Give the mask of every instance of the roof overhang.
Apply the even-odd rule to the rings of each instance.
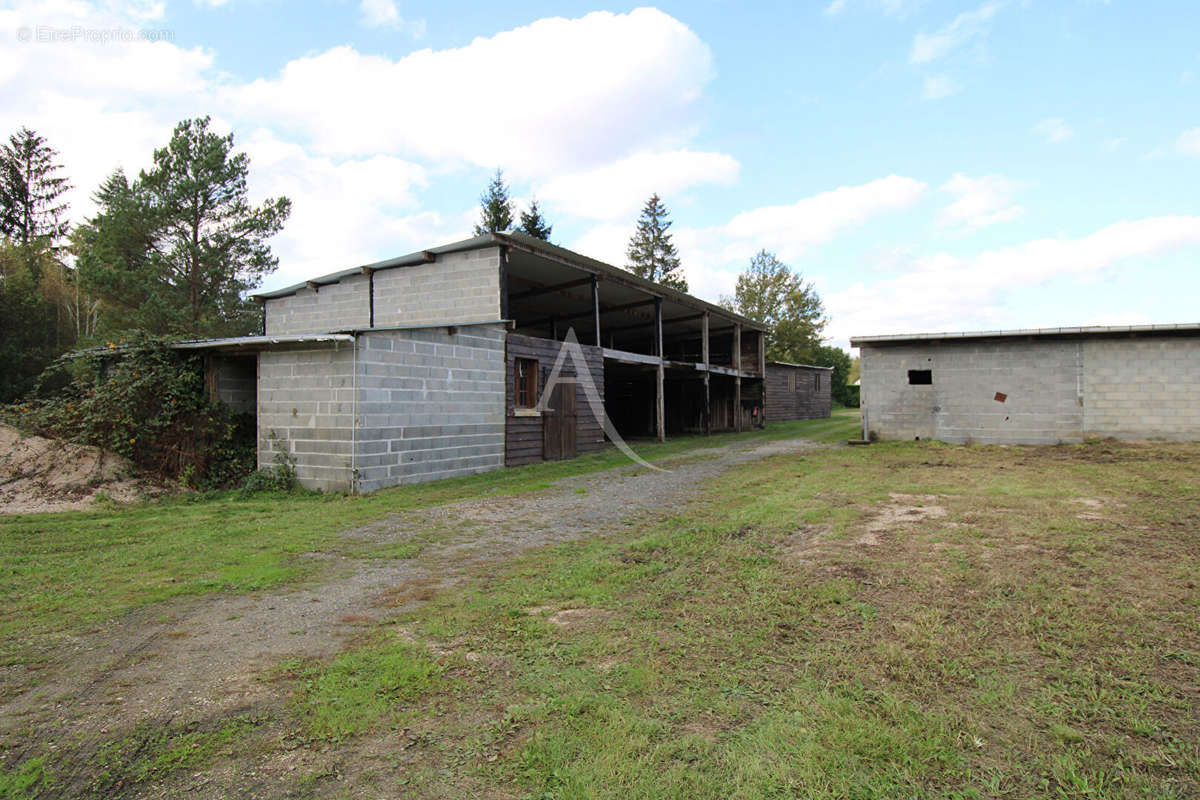
[[[1200,336],[1200,323],[1181,323],[1126,326],[1093,326],[960,332],[925,333],[851,337],[850,346],[899,344],[915,342],[941,342],[994,339],[1077,338],[1096,338],[1135,337],[1144,335],[1167,336]]]

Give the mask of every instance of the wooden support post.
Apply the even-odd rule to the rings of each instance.
[[[734,428],[736,432],[741,432],[743,427],[742,422],[741,391],[741,372],[742,368],[741,345],[741,333],[742,329],[740,324],[735,324],[734,329],[733,345],[734,367],[736,371],[735,384],[734,415]]]
[[[556,341],[559,339],[558,318],[553,316],[551,319],[551,338]]]
[[[704,384],[703,417],[703,426],[705,435],[711,435],[710,377],[710,354],[709,325],[710,319],[709,312],[704,312],[702,319],[702,359],[704,366],[703,380]]]
[[[765,331],[758,331],[759,353],[759,372],[761,376],[760,402],[759,411],[759,426],[765,428],[767,404],[766,403],[766,371],[765,348]]]
[[[597,277],[593,275],[591,281],[593,308],[594,338],[594,342],[597,347],[602,347],[600,321],[600,310],[598,286],[599,282]]]
[[[664,348],[662,322],[662,298],[655,298],[655,330],[656,354],[658,358],[656,373],[656,432],[659,442],[665,441],[665,411],[664,384],[665,380],[664,363]]]

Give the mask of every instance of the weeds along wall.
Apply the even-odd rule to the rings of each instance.
[[[356,342],[331,343],[326,346],[264,351],[259,360],[259,466],[266,469],[274,465],[282,447],[294,462],[297,478],[305,487],[331,491],[370,491],[388,486],[482,472],[504,465],[504,326],[488,325],[373,331],[360,334]]]

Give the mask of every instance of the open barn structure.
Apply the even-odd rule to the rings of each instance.
[[[392,485],[480,472],[504,466],[569,457],[601,448],[607,437],[664,439],[673,434],[737,431],[764,424],[764,326],[690,295],[634,276],[629,272],[521,233],[490,234],[327,275],[254,297],[264,309],[262,335],[179,344],[206,351],[211,396],[257,414],[259,463],[266,468],[285,452],[304,485],[320,489],[368,491]]]

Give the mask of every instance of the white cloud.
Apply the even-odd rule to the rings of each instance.
[[[945,98],[957,93],[961,90],[961,86],[947,75],[933,75],[924,77],[922,97],[927,100],[936,100]]]
[[[667,196],[701,184],[729,185],[737,181],[739,170],[738,161],[723,153],[679,150],[659,153],[644,152],[588,170],[554,177],[541,185],[537,191],[538,196],[562,211],[572,215],[597,219],[614,219],[633,216],[652,193]]]
[[[1024,209],[1013,201],[1013,194],[1020,185],[996,174],[973,178],[957,172],[941,189],[954,196],[953,202],[943,210],[938,220],[939,226],[947,228],[961,228],[971,232],[990,225],[1017,219],[1024,213]]]
[[[810,197],[789,205],[763,207],[738,214],[720,230],[721,235],[745,244],[776,250],[785,260],[796,256],[810,246],[828,241],[845,229],[862,224],[879,213],[910,208],[920,200],[927,188],[925,183],[904,176],[893,175],[856,186],[845,186]]]
[[[0,131],[11,132],[24,125],[35,129],[56,150],[74,189],[66,195],[75,219],[92,212],[91,194],[109,172],[122,165],[130,174],[149,164],[153,149],[166,143],[177,120],[202,113],[208,106],[208,89],[215,75],[213,53],[200,47],[184,49],[168,41],[106,41],[85,37],[8,44],[0,61],[0,82],[4,84],[5,102],[0,105]],[[0,10],[0,31],[15,31],[22,27],[61,30],[135,30],[161,11],[154,3],[94,6],[80,2],[50,4],[29,2]]]
[[[1189,155],[1200,155],[1200,127],[1185,131],[1179,135],[1176,141],[1176,147],[1182,153]]]
[[[910,54],[910,61],[917,64],[930,62],[943,57],[973,40],[986,34],[992,19],[1002,7],[1003,3],[989,2],[975,10],[961,13],[952,21],[933,33],[918,33],[914,38]]]
[[[1033,131],[1041,135],[1050,143],[1059,143],[1068,140],[1073,136],[1074,132],[1068,124],[1062,118],[1048,118],[1039,122],[1033,126]]]
[[[360,7],[360,17],[363,24],[369,27],[388,28],[405,31],[414,38],[419,38],[424,35],[426,26],[423,20],[413,21],[407,21],[402,17],[394,0],[361,0]]]
[[[269,130],[259,129],[238,142],[250,158],[253,174],[251,202],[282,195],[293,199],[293,212],[283,232],[272,243],[282,266],[269,285],[284,285],[322,274],[429,246],[432,241],[450,241],[469,232],[459,219],[445,219],[433,212],[420,212],[417,191],[429,183],[423,167],[385,154],[342,161],[308,154],[299,145],[281,140]]]
[[[1102,142],[1102,149],[1107,152],[1114,153],[1118,151],[1128,140],[1127,137],[1111,137]]]
[[[382,152],[505,169],[518,178],[535,178],[588,168],[643,150],[661,149],[687,140],[692,107],[712,73],[709,49],[686,25],[655,9],[641,8],[624,15],[598,11],[577,19],[549,18],[450,50],[422,50],[396,60],[362,53],[345,46],[289,62],[278,76],[229,90],[226,96],[242,116],[301,131],[317,150],[334,156]],[[480,89],[499,69],[505,75],[539,75],[538,99],[528,102],[515,92]]]
[[[1004,293],[1012,289],[1039,285],[1057,277],[1092,281],[1120,263],[1161,255],[1188,246],[1200,246],[1200,217],[1176,216],[1117,222],[1084,237],[1069,239],[1043,239],[962,259],[943,253],[915,261],[907,273],[871,284],[860,283],[824,298],[831,317],[830,335],[836,342],[845,342],[849,336],[1009,327],[1010,311],[1004,307]],[[1048,318],[1042,325],[1066,324],[1072,321]]]

